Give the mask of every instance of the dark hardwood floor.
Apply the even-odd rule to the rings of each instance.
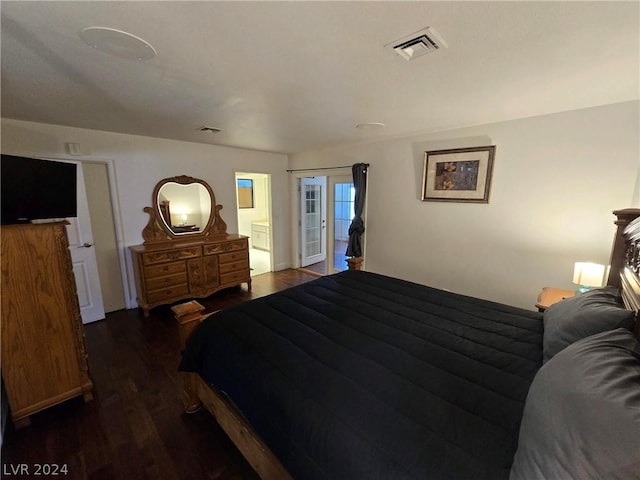
[[[68,472],[55,476],[76,479],[180,479],[253,480],[258,478],[206,410],[189,415],[183,413],[177,368],[179,356],[178,330],[169,307],[157,307],[151,311],[149,318],[144,318],[140,310],[126,310],[108,314],[106,319],[85,326],[90,375],[94,384],[94,401],[85,404],[81,396],[32,415],[30,426],[16,431],[8,421],[2,448],[2,477],[35,478],[36,464],[54,464]],[[246,286],[224,290],[200,301],[210,312],[318,278],[295,269],[253,277],[252,292],[247,291]],[[30,475],[14,475],[25,464]]]

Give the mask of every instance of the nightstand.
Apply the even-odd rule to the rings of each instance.
[[[575,296],[575,291],[571,290],[562,289],[551,287],[543,287],[543,288],[538,297],[537,302],[535,306],[537,307],[539,312],[544,312],[548,307],[557,302],[566,298]]]

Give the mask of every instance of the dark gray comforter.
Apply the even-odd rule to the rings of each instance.
[[[517,445],[518,432],[527,391],[542,361],[542,316],[538,313],[467,297],[367,272],[346,271],[233,307],[209,317],[195,332],[184,351],[180,369],[197,373],[228,395],[296,480],[507,479]]]

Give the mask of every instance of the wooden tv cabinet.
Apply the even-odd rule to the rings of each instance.
[[[93,386],[88,374],[88,366],[84,335],[68,243],[65,222],[55,223],[11,225],[1,227],[1,249],[2,253],[1,276],[1,350],[2,373],[12,417],[16,427],[29,425],[29,415],[81,394],[86,402],[91,400]]]

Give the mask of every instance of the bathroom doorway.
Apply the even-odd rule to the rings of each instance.
[[[249,249],[251,276],[254,276],[273,271],[273,259],[271,213],[271,196],[270,175],[258,173],[236,172],[235,176],[238,219],[238,234],[249,236]]]

